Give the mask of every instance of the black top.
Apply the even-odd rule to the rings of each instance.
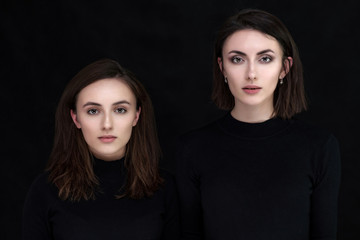
[[[40,175],[33,183],[30,189],[24,206],[23,225],[23,231],[22,235],[24,240],[43,240],[47,239],[62,240],[97,240],[102,239],[111,240],[130,239],[148,240],[163,239],[169,240],[178,239],[179,234],[178,207],[178,203],[174,180],[170,174],[163,171],[160,175],[164,178],[165,184],[152,197],[139,200],[135,200],[127,198],[119,199],[114,198],[125,179],[124,163],[124,159],[108,162],[96,159],[94,161],[94,171],[100,182],[100,187],[103,193],[97,195],[96,200],[82,201],[74,203],[60,200],[58,196],[58,189],[48,182],[46,173]]]
[[[179,191],[182,220],[182,229],[183,239],[207,239],[230,240],[234,239],[249,240],[329,240],[336,239],[337,217],[337,203],[340,180],[340,157],[338,143],[334,136],[318,128],[313,127],[297,120],[283,120],[276,118],[260,123],[253,124],[237,121],[229,112],[226,116],[202,128],[186,134],[179,139],[176,179]]]

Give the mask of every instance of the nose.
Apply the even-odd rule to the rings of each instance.
[[[112,129],[113,125],[113,121],[111,113],[105,113],[104,116],[102,125],[103,130],[108,130]]]
[[[256,75],[255,64],[253,63],[249,63],[248,67],[247,80],[251,80],[252,81],[256,79]]]

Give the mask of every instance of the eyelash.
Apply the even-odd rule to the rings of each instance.
[[[237,56],[233,56],[231,59],[231,62],[237,64],[244,61],[241,57]]]
[[[94,115],[98,113],[99,111],[96,109],[92,108],[92,109],[87,110],[87,113],[90,115]]]
[[[238,56],[234,56],[231,58],[231,62],[235,64],[238,64],[244,61],[244,59]],[[272,57],[268,56],[264,56],[260,58],[260,61],[263,63],[268,63],[272,61]]]
[[[117,112],[121,114],[125,113],[128,111],[124,108],[117,108],[116,107],[115,112]]]
[[[272,58],[269,56],[265,56],[259,59],[261,60],[261,61],[265,63],[268,63],[272,61]]]
[[[87,112],[90,115],[95,115],[99,113],[99,110],[95,108],[90,108],[92,109],[88,109]],[[114,112],[121,114],[123,114],[127,112],[128,111],[124,108],[120,107],[119,108],[115,108]]]

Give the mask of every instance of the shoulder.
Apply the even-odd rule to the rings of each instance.
[[[223,117],[221,117],[221,118],[213,120],[197,128],[192,129],[184,133],[177,138],[178,143],[181,144],[190,144],[194,142],[196,142],[203,141],[208,139],[212,139],[218,135],[220,133],[219,122]]]
[[[293,128],[297,137],[297,143],[306,147],[304,150],[311,154],[311,158],[317,171],[317,172],[321,172],[328,168],[324,166],[334,166],[334,169],[340,169],[341,156],[339,143],[336,137],[327,129],[323,127],[318,126],[314,124],[308,123],[301,120],[294,120]]]
[[[192,159],[197,159],[197,156],[203,154],[209,149],[213,149],[212,145],[216,143],[219,135],[219,131],[220,131],[216,120],[203,126],[189,131],[177,137],[176,141],[175,152],[175,157],[177,164],[182,164],[180,165],[191,163],[187,168],[194,168],[192,163]]]
[[[57,189],[48,179],[48,174],[47,172],[43,172],[38,175],[37,176],[32,182],[28,191],[28,198],[43,198],[56,197],[57,195]]]
[[[293,122],[293,127],[292,129],[299,135],[304,137],[306,141],[310,144],[317,145],[325,145],[331,142],[334,144],[338,144],[337,138],[327,129],[323,127],[310,123],[304,121],[299,119],[294,119]]]
[[[35,177],[35,178],[32,182],[30,189],[42,189],[47,188],[51,186],[50,182],[48,180],[48,174],[47,172],[43,172],[41,173]]]
[[[37,216],[37,217],[41,216],[45,219],[48,212],[58,201],[57,191],[58,193],[57,188],[51,184],[48,180],[48,173],[41,173],[35,178],[30,187],[27,193],[25,201],[23,206],[24,216],[27,218],[31,218]]]
[[[338,186],[340,180],[341,172],[341,156],[339,144],[337,138],[328,129],[313,124],[307,123],[303,121],[298,120],[294,123],[297,128],[298,134],[304,137],[303,141],[305,145],[309,151],[314,175],[314,180],[315,186],[321,186],[321,183],[325,183],[327,181],[333,182],[332,187]]]

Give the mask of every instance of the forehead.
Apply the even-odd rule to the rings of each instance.
[[[99,80],[90,84],[81,90],[78,95],[78,102],[93,101],[99,103],[105,102],[103,103],[118,101],[120,100],[135,101],[135,97],[132,91],[128,85],[122,79],[116,78],[108,78]]]
[[[225,41],[223,45],[223,51],[226,52],[234,50],[247,51],[259,51],[267,49],[270,49],[277,53],[281,54],[282,52],[279,42],[273,37],[257,30],[251,29],[240,30],[235,32],[228,37]]]

